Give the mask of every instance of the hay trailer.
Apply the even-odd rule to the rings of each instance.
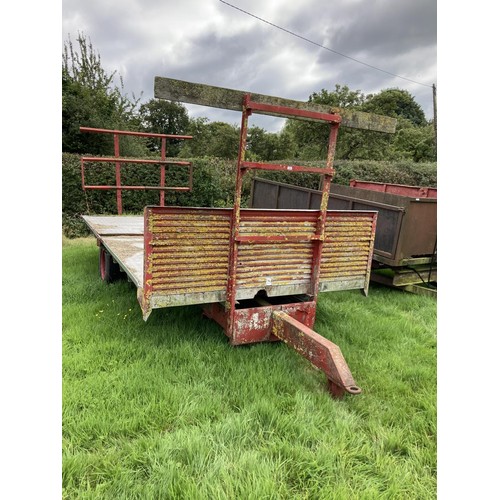
[[[333,159],[341,116],[338,111],[324,106],[158,77],[155,81],[155,97],[189,103],[239,110],[242,114],[233,208],[146,206],[143,216],[124,216],[84,215],[83,218],[96,237],[100,250],[101,277],[108,281],[120,267],[135,285],[144,320],[148,318],[153,309],[196,304],[202,305],[204,315],[221,325],[232,346],[265,341],[283,341],[325,373],[331,395],[338,398],[346,393],[357,394],[361,393],[338,346],[313,331],[318,294],[322,292],[357,289],[368,292],[377,216],[376,211],[347,211],[326,209],[331,181],[334,174]],[[330,128],[326,167],[311,167],[245,161],[245,154],[249,116],[258,113],[328,123]],[[241,208],[242,178],[249,171],[262,169],[320,174],[324,179],[319,210],[269,210]],[[365,113],[346,112],[348,126],[388,132],[394,132],[395,120]],[[123,160],[117,156],[106,160],[118,167]],[[165,167],[167,161],[162,148],[162,157],[157,163]],[[160,192],[171,189],[162,184]]]

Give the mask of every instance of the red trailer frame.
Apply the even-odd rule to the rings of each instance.
[[[331,182],[335,172],[333,162],[341,117],[336,112],[326,113],[253,101],[250,93],[243,96],[239,149],[233,209],[173,207],[146,207],[144,211],[143,234],[137,234],[138,221],[128,218],[129,230],[113,228],[117,219],[101,221],[94,217],[84,217],[103,249],[110,253],[137,286],[138,297],[145,321],[153,309],[184,304],[201,304],[205,315],[219,323],[233,345],[257,342],[282,340],[326,374],[331,395],[337,398],[346,393],[357,394],[362,392],[355,382],[338,346],[313,331],[318,293],[323,291],[357,289],[368,292],[377,213],[372,211],[327,211]],[[330,125],[327,159],[324,168],[245,161],[248,121],[253,112],[324,122]],[[252,170],[268,170],[322,174],[321,202],[319,210],[273,210],[241,209],[243,175]],[[128,241],[130,245],[120,254],[119,247]],[[138,272],[142,262],[143,274]]]

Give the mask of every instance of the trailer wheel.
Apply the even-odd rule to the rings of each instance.
[[[114,262],[112,257],[106,249],[101,244],[100,249],[99,268],[101,279],[106,282],[109,283],[113,282],[117,280],[120,274],[120,268],[118,264]]]

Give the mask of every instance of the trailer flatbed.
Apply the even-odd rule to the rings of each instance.
[[[131,281],[139,288],[143,288],[144,246],[144,218],[141,216],[97,216],[81,215],[85,222],[96,238],[99,244],[103,245],[115,261],[119,264],[121,269],[125,272]]]

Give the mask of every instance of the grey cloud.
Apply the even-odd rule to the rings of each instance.
[[[115,4],[110,0],[104,7],[93,0],[86,2],[65,0],[63,7],[63,29],[66,21],[75,30],[75,19],[81,19],[107,70],[123,73],[126,92],[137,96],[143,91],[143,102],[153,97],[153,82],[156,75],[304,100],[312,93],[322,89],[333,90],[336,83],[367,94],[387,88],[397,87],[409,90],[430,118],[432,114],[432,93],[430,88],[414,84],[365,66],[316,46],[217,2],[209,8],[203,3],[204,10],[194,1],[181,4],[169,1],[159,4],[153,0]],[[435,77],[436,55],[436,0],[339,1],[317,0],[289,5],[283,3],[267,4],[235,0],[234,4],[258,16],[267,11],[269,21],[325,46],[390,72],[419,81]],[[293,70],[304,57],[309,57],[313,73],[299,66],[292,75]],[[183,27],[182,39],[169,35],[169,26]],[[227,116],[223,111],[206,108],[209,118]],[[278,57],[270,64],[271,57],[287,52],[288,57]],[[238,122],[239,118],[230,114],[229,123]],[[162,15],[165,19],[165,31],[161,30]],[[151,23],[155,24],[156,31],[147,30]],[[220,25],[219,18],[222,14],[226,24]]]

